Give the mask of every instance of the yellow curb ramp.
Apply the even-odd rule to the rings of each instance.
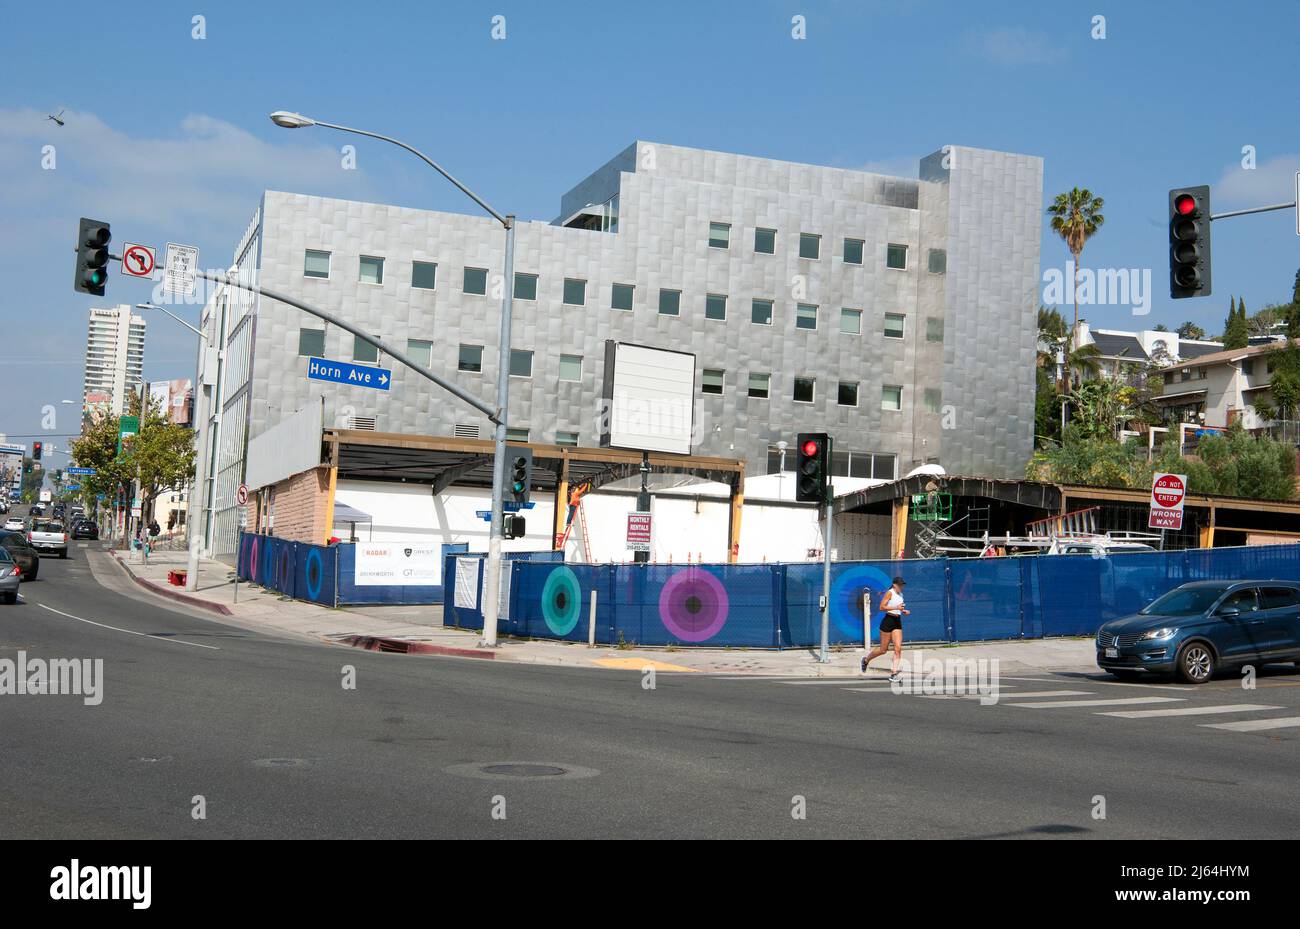
[[[616,669],[637,670],[652,669],[656,671],[681,672],[700,673],[701,669],[672,664],[649,659],[626,657],[615,658],[592,659],[593,664],[603,667]]]

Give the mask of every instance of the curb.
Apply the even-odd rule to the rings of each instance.
[[[407,654],[427,654],[482,659],[496,659],[496,653],[490,650],[435,645],[400,639],[360,635],[354,635],[331,637],[326,641],[372,651]]]
[[[110,554],[114,562],[138,585],[152,593],[189,605],[209,610],[223,616],[233,616],[232,611],[223,605],[210,602],[197,597],[172,590],[137,576],[130,569],[117,555],[116,550],[111,550]]]

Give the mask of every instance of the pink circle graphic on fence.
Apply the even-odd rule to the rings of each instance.
[[[659,600],[660,618],[667,629],[684,642],[700,642],[710,639],[722,629],[728,619],[729,601],[726,589],[718,578],[705,569],[692,567],[676,572],[663,586]]]

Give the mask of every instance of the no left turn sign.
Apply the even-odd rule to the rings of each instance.
[[[236,495],[236,502],[238,506],[243,506],[247,505],[249,492],[247,485],[241,484],[237,490]]]
[[[154,249],[143,245],[127,243],[123,252],[121,264],[122,273],[129,276],[142,277],[151,277],[154,271],[156,262],[156,253]]]

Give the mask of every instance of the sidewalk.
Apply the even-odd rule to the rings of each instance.
[[[138,553],[116,552],[107,555],[144,589],[253,628],[375,650],[485,658],[534,664],[576,667],[785,676],[861,678],[859,670],[862,648],[832,650],[828,664],[820,664],[810,650],[591,648],[579,643],[504,640],[492,649],[480,647],[478,632],[442,627],[442,605],[363,606],[334,609],[292,600],[243,582],[235,586],[232,566],[210,559],[201,560],[198,590],[191,593],[167,583],[168,572],[186,567],[186,551],[154,551],[147,565],[140,564]],[[903,657],[914,657],[917,650],[942,659],[998,659],[1001,674],[1053,671],[1096,671],[1094,644],[1091,638],[1001,641],[966,645],[905,645]],[[890,664],[885,657],[872,664],[882,679]]]

